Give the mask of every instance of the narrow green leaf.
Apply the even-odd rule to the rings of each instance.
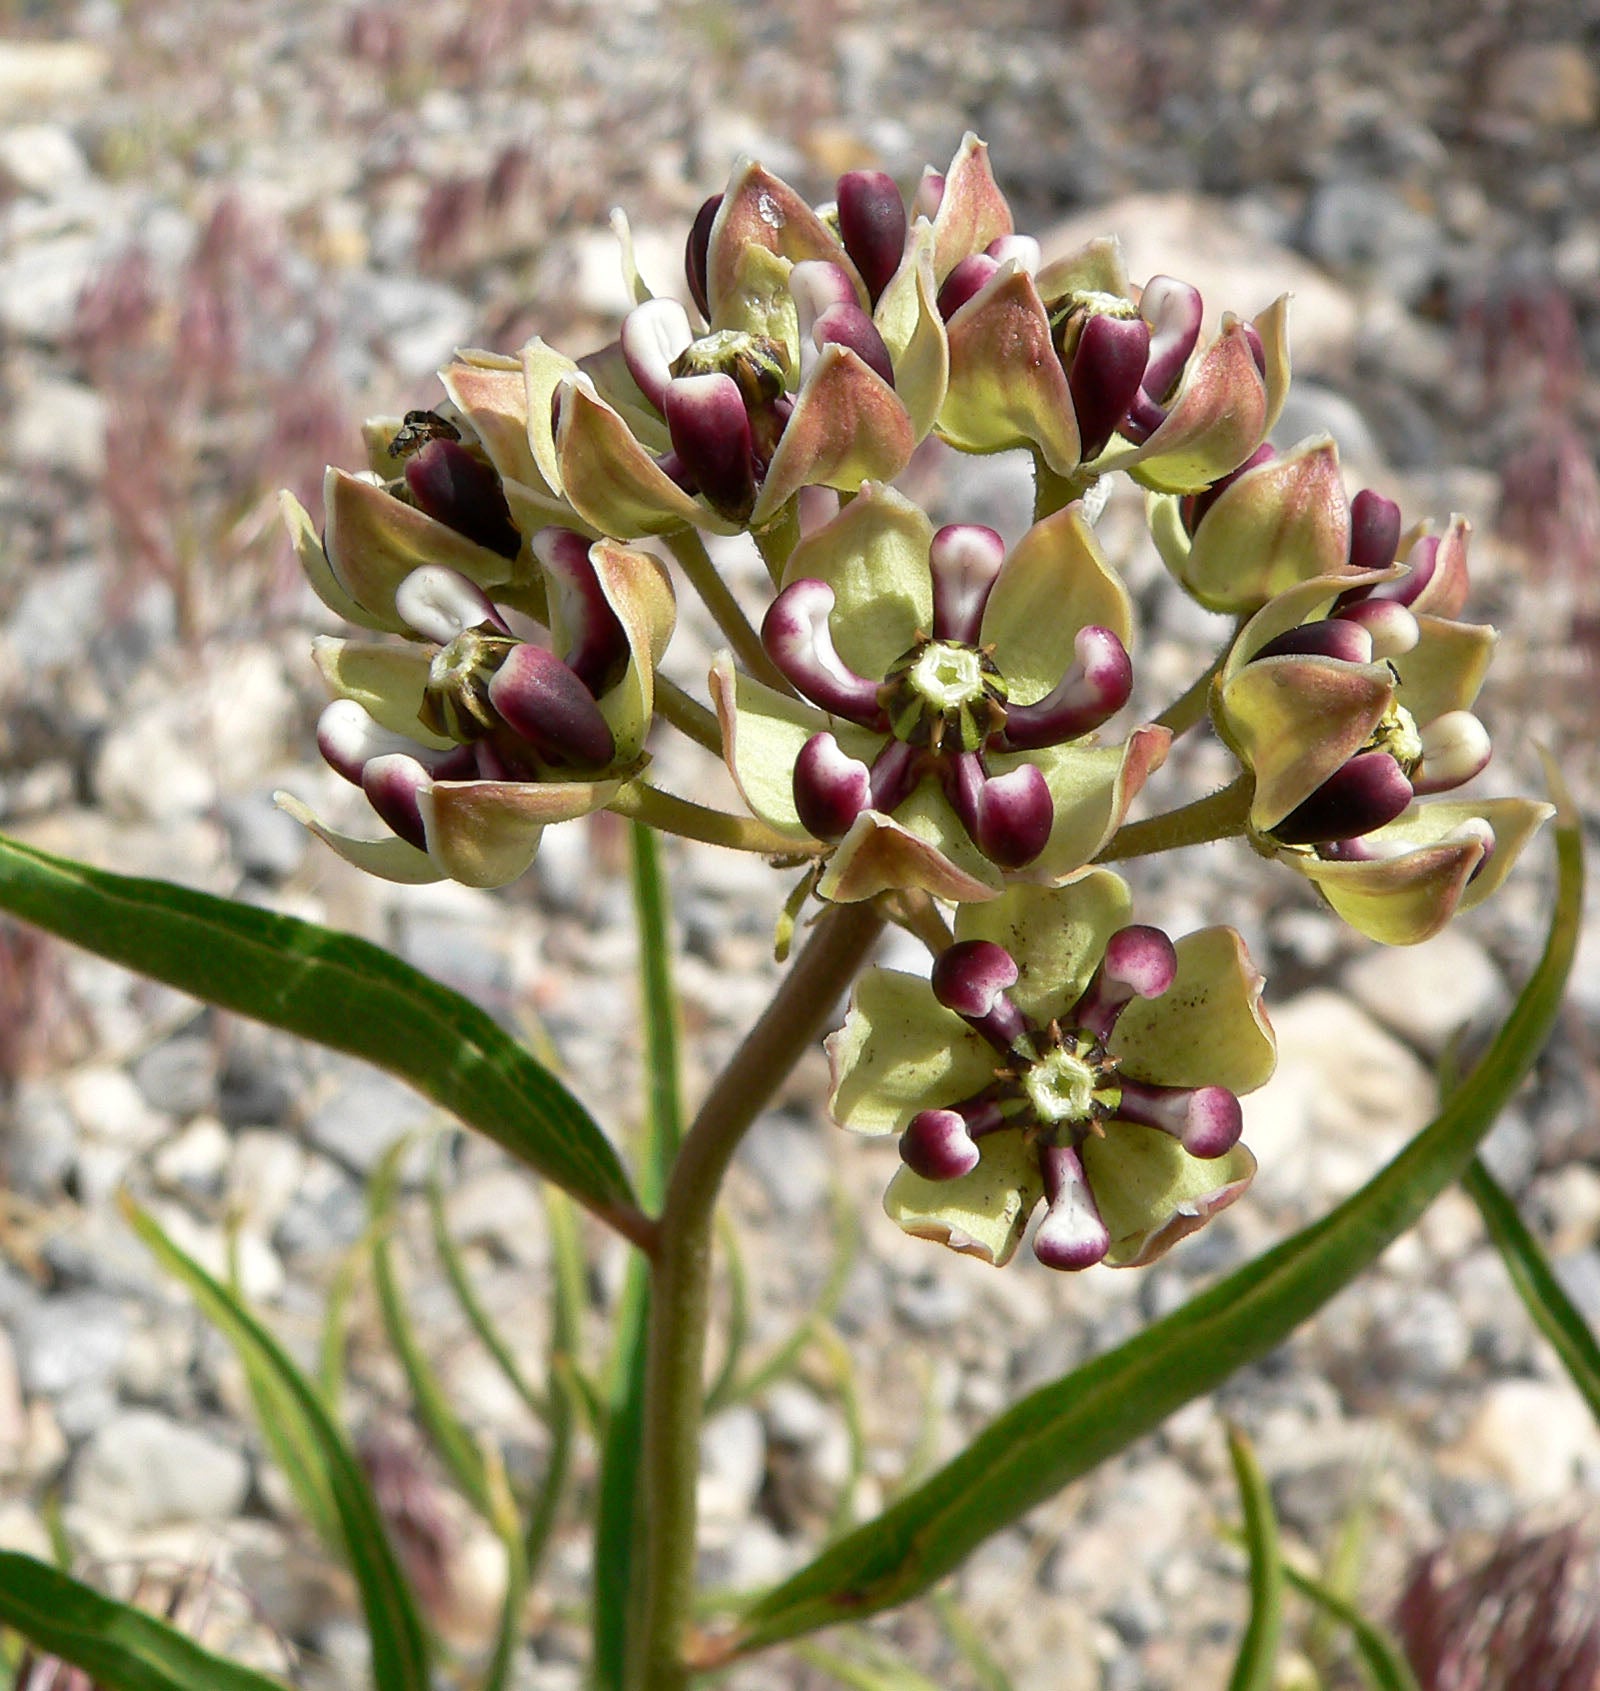
[[[341,1414],[345,1380],[346,1318],[357,1280],[370,1248],[370,1227],[342,1255],[326,1297],[319,1349],[318,1372],[322,1394],[332,1416],[338,1421]]]
[[[428,1644],[365,1474],[318,1393],[266,1329],[203,1268],[166,1237],[154,1219],[125,1198],[122,1206],[130,1225],[166,1270],[182,1281],[204,1313],[242,1356],[274,1377],[285,1412],[300,1422],[302,1443],[317,1454],[341,1524],[346,1558],[360,1590],[372,1651],[372,1671],[376,1691],[429,1691]]]
[[[1367,1678],[1374,1691],[1421,1691],[1418,1683],[1398,1644],[1381,1628],[1369,1620],[1349,1601],[1323,1583],[1300,1572],[1291,1564],[1285,1564],[1284,1572],[1289,1584],[1329,1616],[1349,1630]]]
[[[376,1293],[387,1338],[405,1373],[417,1417],[433,1448],[464,1497],[488,1521],[494,1518],[482,1454],[472,1434],[456,1415],[437,1373],[420,1344],[399,1284],[393,1253],[394,1213],[401,1159],[413,1148],[408,1137],[391,1146],[380,1161],[369,1184],[368,1203],[372,1223],[371,1258]]]
[[[1572,1381],[1599,1422],[1600,1418],[1600,1343],[1560,1283],[1542,1249],[1517,1212],[1515,1206],[1479,1158],[1473,1158],[1461,1182],[1478,1209],[1516,1289],[1538,1328],[1553,1346]]]
[[[531,1573],[516,1507],[498,1451],[490,1449],[484,1459],[483,1470],[488,1519],[500,1538],[507,1554],[507,1582],[493,1652],[480,1684],[480,1691],[503,1691],[509,1680],[522,1633],[522,1613],[531,1584]]]
[[[736,1228],[724,1218],[718,1224],[718,1236],[727,1266],[728,1312],[724,1331],[721,1361],[706,1394],[705,1411],[708,1417],[734,1401],[735,1384],[749,1337],[749,1295],[748,1276]]]
[[[107,1597],[52,1566],[16,1552],[0,1551],[0,1624],[14,1629],[39,1650],[76,1666],[107,1691],[285,1691],[282,1682],[210,1653],[180,1632],[146,1612]]]
[[[335,1555],[342,1555],[343,1541],[339,1518],[323,1463],[302,1417],[295,1412],[292,1398],[278,1374],[252,1352],[240,1351],[239,1356],[260,1431],[273,1458],[284,1475],[297,1506],[312,1525],[322,1543]],[[228,1258],[230,1294],[241,1311],[247,1309],[238,1282],[237,1256],[231,1237]]]
[[[946,1590],[931,1593],[931,1605],[949,1641],[970,1670],[981,1691],[1014,1691],[1011,1679],[991,1650],[980,1629]]]
[[[939,1691],[934,1683],[908,1664],[891,1655],[878,1641],[863,1637],[860,1641],[865,1653],[864,1657],[854,1657],[813,1644],[796,1645],[795,1654],[811,1665],[831,1675],[850,1691]]]
[[[1248,1440],[1238,1428],[1228,1428],[1229,1453],[1241,1499],[1244,1525],[1243,1534],[1249,1556],[1251,1603],[1250,1615],[1229,1683],[1229,1691],[1271,1691],[1282,1629],[1284,1577],[1277,1522],[1268,1486]]]
[[[512,1389],[538,1421],[547,1423],[552,1410],[549,1400],[534,1387],[482,1303],[455,1240],[450,1233],[445,1205],[442,1171],[447,1139],[440,1137],[427,1184],[427,1197],[433,1244],[457,1302],[470,1327]]]
[[[387,1069],[605,1217],[632,1206],[630,1186],[615,1151],[579,1101],[478,1007],[373,944],[300,920],[164,883],[100,871],[0,837],[0,908],[108,959],[226,1009],[260,1020]]]
[[[637,1253],[632,1257],[616,1324],[601,1463],[594,1555],[592,1626],[592,1673],[596,1691],[622,1691],[635,1603],[633,1557],[638,1541],[639,1470],[645,1433],[644,1407],[650,1289],[647,1262]],[[641,1008],[645,1040],[646,1111],[638,1158],[638,1181],[643,1203],[652,1207],[660,1203],[683,1130],[678,1047],[678,1006],[671,973],[670,915],[655,835],[636,821],[630,828],[632,883],[639,931]]]
[[[538,1570],[557,1522],[571,1471],[577,1419],[586,1378],[581,1367],[582,1322],[586,1303],[586,1273],[575,1209],[562,1193],[547,1188],[544,1195],[551,1245],[552,1275],[548,1397],[550,1442],[544,1474],[531,1507],[524,1537],[524,1557],[530,1584]]]
[[[1558,787],[1558,892],[1544,955],[1490,1050],[1436,1119],[1367,1185],[1324,1217],[1128,1341],[1051,1385],[1029,1394],[996,1419],[964,1452],[880,1516],[833,1546],[749,1609],[732,1637],[742,1652],[904,1603],[958,1565],[978,1543],[1152,1430],[1171,1413],[1276,1346],[1412,1226],[1441,1190],[1460,1177],[1480,1140],[1525,1077],[1554,1027],[1577,939],[1583,880],[1581,829],[1570,802]]]

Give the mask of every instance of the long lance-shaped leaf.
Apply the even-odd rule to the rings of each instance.
[[[639,1472],[644,1436],[644,1397],[650,1290],[647,1264],[634,1255],[617,1317],[601,1468],[594,1555],[594,1598],[592,1610],[593,1682],[598,1691],[619,1691],[625,1680],[635,1605],[634,1551],[638,1541]],[[659,1204],[682,1133],[676,997],[672,981],[668,901],[654,834],[637,822],[631,825],[632,883],[639,930],[641,1011],[645,1033],[646,1111],[639,1158],[639,1187],[647,1205]]]
[[[1600,1343],[1560,1283],[1539,1244],[1520,1217],[1509,1196],[1500,1187],[1481,1160],[1474,1158],[1463,1178],[1463,1186],[1476,1205],[1516,1289],[1541,1333],[1550,1341],[1572,1381],[1600,1422]]]
[[[1250,1568],[1251,1611],[1229,1683],[1229,1691],[1271,1691],[1283,1619],[1284,1575],[1277,1522],[1268,1485],[1248,1440],[1237,1427],[1228,1428],[1229,1454],[1241,1500]]]
[[[153,1219],[126,1198],[122,1207],[131,1226],[162,1266],[184,1284],[203,1312],[248,1364],[274,1376],[284,1410],[298,1418],[297,1441],[301,1448],[315,1452],[324,1469],[324,1481],[339,1518],[347,1561],[359,1588],[372,1651],[374,1691],[430,1691],[428,1649],[423,1628],[390,1544],[367,1477],[318,1393],[266,1329],[232,1297],[228,1290],[167,1237]]]
[[[373,944],[300,920],[165,883],[100,871],[0,837],[0,909],[133,970],[149,975],[199,998],[370,1062],[397,1075],[609,1220],[632,1213],[632,1193],[616,1152],[580,1102],[480,1008]]]
[[[16,1552],[0,1551],[0,1626],[13,1628],[37,1649],[82,1669],[96,1685],[111,1691],[285,1691],[283,1682],[210,1653],[174,1628],[146,1612],[103,1595],[52,1566]]]
[[[1527,1074],[1554,1027],[1576,944],[1583,885],[1582,828],[1554,771],[1550,778],[1561,806],[1555,830],[1559,868],[1556,904],[1543,957],[1493,1045],[1437,1118],[1373,1179],[1332,1212],[1125,1343],[1062,1379],[1028,1395],[994,1421],[964,1452],[880,1516],[839,1542],[751,1607],[730,1636],[707,1642],[704,1665],[906,1602],[958,1565],[976,1545],[1155,1428],[1170,1414],[1278,1345],[1413,1225],[1441,1190],[1460,1177],[1477,1145]]]

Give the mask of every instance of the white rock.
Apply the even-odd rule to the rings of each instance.
[[[230,1201],[264,1236],[270,1233],[293,1200],[304,1177],[307,1159],[303,1149],[281,1132],[262,1129],[248,1129],[235,1135],[227,1184]]]
[[[12,1345],[4,1329],[0,1327],[0,1475],[9,1473],[18,1465],[28,1432],[27,1419],[16,1359]]]
[[[96,274],[102,259],[101,241],[95,236],[73,233],[24,244],[0,262],[0,327],[22,339],[49,343],[62,341],[72,329],[80,295]]]
[[[764,1432],[759,1414],[749,1405],[736,1405],[713,1418],[706,1426],[702,1440],[701,1467],[698,1485],[699,1510],[710,1533],[745,1520],[753,1507],[764,1479],[766,1453]]]
[[[80,41],[0,40],[0,110],[15,109],[33,101],[42,104],[93,91],[104,83],[110,71],[110,55],[104,48]]]
[[[154,1411],[139,1409],[124,1412],[98,1429],[79,1454],[69,1480],[69,1497],[80,1508],[125,1529],[138,1530],[184,1521],[223,1521],[235,1514],[243,1503],[249,1484],[249,1463],[240,1452]]]
[[[13,126],[0,132],[0,179],[7,179],[18,190],[43,197],[53,195],[66,185],[83,180],[89,173],[88,163],[70,132],[59,124],[41,122]]]
[[[49,377],[37,377],[22,385],[12,413],[10,438],[17,456],[23,463],[53,471],[62,471],[86,481],[96,480],[104,473],[106,457],[107,406],[102,396],[81,383]]]
[[[1457,927],[1449,927],[1427,943],[1412,947],[1380,948],[1362,955],[1344,971],[1344,987],[1373,1017],[1433,1055],[1441,1054],[1454,1033],[1487,1014],[1506,997],[1499,970],[1481,946]]]
[[[1561,1501],[1591,1493],[1600,1475],[1600,1432],[1578,1393],[1567,1383],[1517,1378],[1498,1381],[1489,1386],[1463,1437],[1447,1456],[1449,1465],[1474,1476],[1490,1474],[1509,1484],[1521,1505]]]
[[[211,810],[219,792],[209,760],[196,742],[193,723],[176,710],[159,709],[142,711],[113,726],[103,742],[92,776],[96,795],[109,813],[126,820],[150,820],[167,824]]]
[[[45,1561],[52,1559],[53,1547],[48,1530],[33,1510],[20,1500],[0,1502],[0,1549],[26,1554]]]
[[[79,1127],[90,1136],[106,1142],[136,1149],[146,1148],[160,1135],[166,1124],[149,1108],[136,1084],[123,1069],[106,1065],[93,1065],[78,1070],[65,1078],[61,1085],[69,1107]]]

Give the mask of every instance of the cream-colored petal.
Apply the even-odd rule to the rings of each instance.
[[[820,897],[835,902],[856,902],[886,891],[921,890],[938,899],[960,903],[995,897],[1003,888],[1002,874],[978,852],[935,783],[923,782],[891,817],[871,810],[862,813],[831,856],[816,889]]]
[[[1400,683],[1398,699],[1422,726],[1451,710],[1470,710],[1483,684],[1499,636],[1492,627],[1443,620],[1432,616],[1417,617],[1420,636],[1417,646],[1393,660]]]
[[[937,1002],[924,978],[874,967],[858,977],[844,1025],[824,1042],[833,1079],[827,1109],[838,1126],[866,1135],[900,1134],[921,1110],[950,1106],[970,1097],[991,1082],[998,1060],[994,1047]]]
[[[431,665],[428,651],[420,646],[384,647],[320,636],[313,639],[313,658],[332,696],[356,701],[382,727],[438,751],[455,743],[425,727],[418,716]]]
[[[294,795],[280,790],[273,795],[276,805],[312,832],[344,860],[363,872],[400,884],[429,884],[445,878],[443,871],[424,853],[394,835],[376,839],[367,839],[344,834],[325,825]]]
[[[1265,645],[1282,634],[1321,617],[1344,592],[1393,580],[1404,572],[1399,565],[1380,570],[1340,573],[1306,580],[1274,597],[1246,623],[1230,651],[1220,677],[1225,682],[1240,671]]]
[[[401,626],[394,610],[394,595],[401,582],[415,570],[429,563],[457,571],[482,588],[491,588],[512,579],[515,562],[480,546],[369,481],[330,466],[324,485],[326,518],[324,542],[328,560],[343,589],[370,614],[366,625],[397,629]]]
[[[932,631],[933,602],[929,555],[934,526],[920,508],[890,486],[870,482],[838,515],[798,543],[785,566],[782,586],[807,578],[824,581],[836,595],[828,626],[841,659],[860,675],[878,681],[910,647],[917,636]]]
[[[1129,1078],[1179,1088],[1222,1086],[1240,1095],[1264,1085],[1275,1067],[1276,1049],[1270,1023],[1260,1002],[1264,979],[1252,962],[1238,933],[1230,927],[1212,927],[1190,934],[1177,942],[1177,976],[1168,991],[1154,1000],[1135,999],[1123,1010],[1110,1043]]]
[[[1131,639],[1132,611],[1128,591],[1106,561],[1080,500],[1033,525],[1008,555],[993,586],[982,618],[981,641],[993,645],[995,662],[1008,685],[1010,702],[1021,705],[1033,704],[1050,692],[1076,661],[1074,641],[1081,628],[1098,625],[1108,628],[1126,644]]]
[[[1150,1263],[1245,1193],[1256,1170],[1255,1158],[1240,1144],[1220,1158],[1205,1160],[1190,1157],[1170,1135],[1139,1125],[1114,1120],[1107,1124],[1105,1137],[1086,1140],[1081,1153],[1092,1192],[1113,1242],[1105,1261],[1109,1267],[1136,1267]]]
[[[1094,869],[1069,885],[1057,888],[1015,883],[991,903],[965,906],[957,913],[957,940],[988,940],[1005,948],[1019,967],[1019,978],[1008,995],[1037,1027],[1065,1015],[1078,1002],[1103,958],[1107,940],[1130,921],[1133,899],[1126,883],[1111,870]]]
[[[797,846],[810,846],[813,837],[800,821],[795,805],[793,782],[795,763],[803,746],[815,733],[838,729],[827,715],[734,669],[730,653],[719,653],[710,672],[709,687],[721,728],[724,758],[742,798],[752,814],[795,839]]]
[[[1069,294],[1098,293],[1131,300],[1131,290],[1120,241],[1114,236],[1101,236],[1093,239],[1074,252],[1045,265],[1039,270],[1036,280],[1041,299],[1058,300]]]
[[[1266,657],[1246,666],[1220,689],[1215,719],[1220,734],[1254,774],[1255,787],[1250,814],[1250,826],[1264,833],[1283,820],[1363,747],[1394,700],[1393,674],[1385,664],[1358,665],[1320,657]]]
[[[808,259],[825,260],[839,266],[851,278],[863,309],[869,304],[866,290],[839,240],[805,200],[794,189],[750,158],[737,161],[711,228],[707,258],[706,285],[711,321],[720,326],[729,297],[738,289],[741,259],[749,247],[761,247],[793,264]]]
[[[322,541],[304,506],[286,490],[279,495],[279,507],[298,561],[310,585],[321,601],[338,616],[360,627],[379,632],[393,632],[399,628],[398,619],[379,616],[359,605],[344,588],[329,563]]]
[[[993,175],[986,145],[970,131],[965,134],[945,176],[943,194],[932,224],[935,279],[941,284],[962,259],[984,251],[994,240],[1015,232],[1011,210]]]
[[[822,349],[794,403],[749,519],[753,528],[765,527],[802,487],[821,485],[853,493],[868,481],[889,481],[907,466],[916,444],[909,415],[894,391],[852,350],[832,342]]]
[[[791,382],[800,369],[799,313],[790,285],[793,262],[757,244],[743,250],[735,266],[734,285],[723,293],[713,310],[711,327],[715,332],[727,331],[768,338],[781,347]]]
[[[906,1232],[1002,1267],[1011,1258],[1044,1191],[1037,1152],[1025,1142],[1020,1132],[1007,1130],[986,1135],[980,1141],[980,1163],[968,1174],[949,1181],[930,1182],[902,1166],[891,1181],[884,1198],[885,1213]]]
[[[1035,448],[1057,474],[1068,475],[1080,462],[1080,438],[1067,379],[1054,346],[1047,316],[1031,278],[1010,260],[982,290],[955,313],[947,326],[950,364],[946,397],[939,416],[938,431],[953,445],[968,452],[989,453],[1023,447]]]
[[[526,343],[519,355],[525,386],[527,426],[529,448],[540,475],[540,481],[532,484],[537,488],[541,483],[560,496],[564,492],[556,440],[556,398],[561,388],[579,374],[577,363],[536,336]]]
[[[621,622],[631,654],[625,675],[597,701],[614,736],[618,764],[632,763],[643,751],[652,720],[655,669],[667,647],[675,623],[675,597],[668,572],[660,560],[647,552],[602,539],[590,548],[589,557],[606,600]]]
[[[895,377],[894,388],[910,419],[913,437],[920,442],[934,426],[948,385],[949,351],[944,322],[937,308],[937,284],[934,278],[932,227],[919,219],[899,270],[886,286],[875,309],[874,320],[889,352]]]
[[[586,782],[439,781],[423,789],[418,798],[431,857],[452,879],[469,886],[487,888],[505,885],[518,878],[533,862],[544,826],[578,817],[604,807],[623,783],[618,779]]]
[[[530,446],[527,384],[521,358],[474,350],[462,353],[439,374],[446,392],[472,424],[485,451],[500,477],[520,482],[536,495],[557,498],[540,471]]]

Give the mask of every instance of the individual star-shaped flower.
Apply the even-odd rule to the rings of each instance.
[[[315,655],[334,698],[319,722],[318,743],[328,764],[362,790],[392,834],[374,839],[341,834],[317,820],[298,799],[279,793],[279,802],[349,862],[383,878],[410,883],[450,878],[479,888],[506,884],[528,869],[545,826],[603,808],[646,763],[644,744],[651,718],[655,667],[671,634],[674,610],[670,585],[659,561],[642,552],[550,527],[535,536],[555,651],[520,637],[495,602],[463,574],[432,564],[411,572],[394,593],[393,611],[412,643],[395,647],[321,638]]]
[[[890,488],[869,484],[840,514],[794,549],[761,632],[765,650],[799,697],[780,692],[718,660],[710,680],[730,768],[752,812],[802,845],[818,839],[838,842],[816,888],[821,897],[848,902],[907,887],[957,901],[994,897],[1014,874],[1056,883],[1079,871],[1109,839],[1171,740],[1165,729],[1141,726],[1123,744],[1096,745],[1093,733],[1127,701],[1132,680],[1126,646],[1132,618],[1125,588],[1105,563],[1079,504],[1036,524],[1009,553],[993,530],[967,524],[934,529],[920,509]]]
[[[1034,1238],[1034,1253],[1051,1268],[1149,1263],[1240,1195],[1253,1177],[1255,1161],[1239,1141],[1241,1095],[1265,1083],[1275,1063],[1274,1036],[1259,1001],[1262,982],[1235,931],[1218,926],[1172,942],[1158,929],[1127,924],[1132,902],[1124,881],[1102,869],[1063,887],[1013,886],[991,903],[962,907],[956,921],[956,943],[935,959],[931,981],[885,969],[868,970],[857,983],[845,1024],[826,1042],[834,1077],[828,1108],[840,1126],[868,1135],[899,1134],[903,1163],[884,1195],[886,1212],[906,1231],[1002,1265],[1011,1257],[1041,1199],[1047,1208]]]
[[[1193,286],[1170,277],[1156,276],[1137,291],[1129,284],[1118,242],[1108,237],[1041,268],[1038,242],[1010,232],[1009,225],[984,247],[974,247],[947,273],[936,269],[949,346],[949,379],[937,429],[960,449],[984,453],[1028,446],[1057,474],[1093,476],[1122,468],[1150,489],[1182,493],[1203,489],[1246,462],[1278,418],[1289,383],[1286,297],[1249,323],[1227,314],[1217,337],[1201,349],[1202,302]],[[993,213],[975,226],[981,234],[998,225]],[[966,196],[984,205],[988,199],[969,185]]]
[[[1472,710],[1497,637],[1492,629],[1455,620],[1467,593],[1466,522],[1456,517],[1444,535],[1415,534],[1402,566],[1312,578],[1273,599],[1243,628],[1217,679],[1212,700],[1213,722],[1255,779],[1248,825],[1255,845],[1310,878],[1337,913],[1367,936],[1389,944],[1412,944],[1433,936],[1459,908],[1472,908],[1494,891],[1552,807],[1522,799],[1414,805],[1413,798],[1451,791],[1475,777],[1490,761],[1490,738]]]
[[[523,352],[529,439],[542,484],[558,492],[596,532],[631,536],[692,526],[725,533],[774,523],[800,488],[817,484],[852,493],[864,480],[897,475],[939,412],[947,365],[943,326],[935,307],[930,234],[906,240],[904,208],[891,182],[874,172],[841,177],[838,203],[821,214],[757,163],[741,160],[725,193],[707,202],[690,235],[685,269],[704,327],[675,298],[651,298],[641,282],[617,342],[580,364],[535,338]]]

